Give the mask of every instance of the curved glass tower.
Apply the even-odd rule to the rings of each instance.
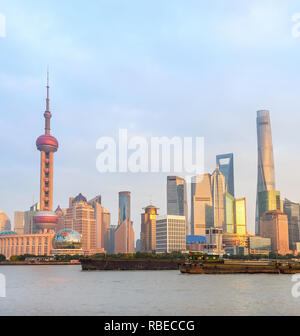
[[[257,195],[256,218],[256,234],[259,235],[260,233],[259,220],[259,205],[258,203],[259,199],[258,197],[259,193],[263,191],[276,190],[275,183],[274,160],[272,138],[271,128],[270,115],[269,111],[265,110],[261,110],[257,112],[257,131],[258,153],[258,172]]]

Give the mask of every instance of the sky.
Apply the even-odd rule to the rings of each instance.
[[[40,156],[35,146],[36,138],[43,133],[44,124],[46,69],[50,67],[52,133],[59,140],[60,148],[55,155],[54,178],[54,206],[68,207],[68,197],[83,193],[89,199],[98,194],[102,194],[102,205],[112,213],[111,224],[117,224],[119,191],[128,190],[132,192],[132,215],[137,239],[140,231],[140,216],[142,209],[151,202],[158,207],[161,215],[166,214],[166,173],[99,173],[95,167],[99,152],[96,148],[97,139],[104,136],[116,137],[120,128],[127,129],[130,136],[156,137],[160,136],[203,137],[205,144],[205,171],[212,173],[215,168],[215,155],[234,152],[235,158],[235,181],[236,197],[247,197],[248,231],[254,231],[257,170],[256,110],[270,109],[275,160],[276,185],[282,196],[300,203],[300,146],[300,125],[299,74],[300,39],[291,34],[297,23],[292,21],[293,14],[300,13],[300,1],[264,0],[217,0],[211,1],[187,0],[122,0],[78,1],[0,0],[0,19],[5,15],[6,37],[0,37],[0,207],[13,220],[14,211],[25,211],[39,199],[39,180]]]

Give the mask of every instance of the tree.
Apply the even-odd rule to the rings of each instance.
[[[5,255],[1,254],[0,255],[0,262],[2,262],[6,261],[6,259]]]

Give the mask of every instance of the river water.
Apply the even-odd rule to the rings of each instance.
[[[0,315],[111,315],[124,316],[141,315],[145,316],[186,315],[197,316],[224,315],[300,315],[300,298],[294,298],[292,294],[292,288],[295,284],[291,275],[192,275],[182,274],[178,271],[132,271],[82,272],[80,266],[0,266],[0,273],[4,274],[6,279],[6,298],[0,298]]]

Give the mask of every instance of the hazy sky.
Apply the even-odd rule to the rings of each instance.
[[[96,149],[97,139],[102,136],[115,136],[120,128],[128,128],[130,135],[155,136],[197,136],[205,138],[205,171],[212,172],[215,167],[215,155],[232,151],[235,156],[235,174],[236,196],[247,198],[249,231],[254,231],[254,219],[257,176],[256,110],[268,108],[271,112],[277,189],[287,198],[300,202],[300,133],[300,69],[300,39],[292,36],[292,16],[300,11],[300,1],[264,0],[221,0],[217,1],[183,0],[154,0],[46,1],[0,0],[0,12],[6,16],[6,38],[0,38],[0,208],[12,218],[15,210],[27,210],[31,204],[39,199],[39,154],[35,146],[36,138],[43,133],[44,124],[46,67],[50,65],[51,89],[52,133],[59,139],[60,147],[55,156],[54,205],[68,206],[68,198],[81,192],[89,198],[101,193],[104,206],[112,213],[112,224],[116,224],[118,209],[118,191],[129,189],[132,193],[132,210],[136,236],[139,237],[141,209],[152,201],[164,215],[166,211],[166,176],[162,174],[100,174],[96,169],[96,159],[99,153]]]

